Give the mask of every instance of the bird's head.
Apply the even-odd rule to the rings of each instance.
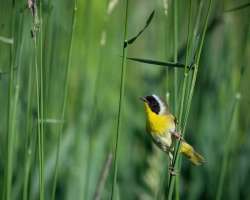
[[[147,96],[143,97],[141,97],[139,98],[143,101],[146,108],[146,112],[152,112],[158,115],[162,115],[167,114],[169,113],[167,105],[161,98],[154,94],[152,95]]]

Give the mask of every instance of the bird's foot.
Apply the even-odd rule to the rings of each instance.
[[[169,166],[169,173],[171,176],[175,176],[178,175],[178,171],[175,170],[173,166]]]
[[[173,134],[172,135],[177,139],[181,141],[185,140],[184,139],[181,135],[181,134],[175,131],[171,133]]]

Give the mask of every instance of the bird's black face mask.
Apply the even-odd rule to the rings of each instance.
[[[148,104],[150,108],[154,113],[159,114],[160,110],[160,107],[159,102],[154,98],[156,97],[151,96],[148,96],[144,97]]]

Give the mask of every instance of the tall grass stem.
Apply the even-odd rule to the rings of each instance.
[[[73,37],[75,32],[76,20],[76,16],[78,1],[76,0],[74,2],[74,6],[72,20],[71,33],[70,40],[70,44],[67,62],[65,77],[64,92],[63,90],[64,95],[62,108],[61,119],[63,121],[65,121],[65,114],[68,96],[68,92],[69,78],[70,70],[72,62],[72,57],[73,41]],[[51,196],[51,200],[55,199],[55,194],[56,190],[59,164],[59,160],[61,144],[61,136],[63,131],[64,125],[64,123],[61,123],[59,129],[57,141],[56,156],[55,171],[53,181],[52,192]]]
[[[128,14],[129,0],[125,0],[125,12],[124,27],[124,31],[122,44],[123,48],[122,53],[121,75],[120,80],[120,88],[119,101],[117,119],[116,130],[116,134],[114,148],[114,154],[113,152],[114,158],[114,172],[112,184],[111,195],[111,200],[113,200],[115,195],[116,188],[117,182],[118,160],[118,153],[119,141],[120,127],[121,119],[122,107],[124,91],[125,79],[126,66],[127,48],[124,48],[123,44],[127,37],[127,30]]]
[[[32,99],[33,93],[32,95],[33,84],[32,84],[34,79],[33,78],[32,74],[33,70],[32,65],[32,61],[29,66],[28,75],[28,91],[27,98],[28,96],[27,105],[26,124],[25,146],[25,152],[24,150],[25,158],[24,174],[23,193],[23,200],[26,200],[28,197],[28,186],[30,169],[31,159],[30,139],[31,135],[31,124],[32,126],[31,119],[31,111]]]
[[[198,70],[199,63],[203,45],[206,33],[209,16],[211,9],[212,0],[209,1],[208,10],[205,19],[205,23],[203,28],[201,41],[199,47],[197,54],[195,58],[195,65],[194,74],[192,80],[191,87],[188,99],[187,110],[186,117],[188,114],[190,109],[191,103],[192,98],[196,81]],[[174,180],[173,176],[170,175],[170,178],[168,188],[168,198],[169,200],[173,198],[172,197],[174,186]],[[178,141],[176,147],[174,154],[173,163],[175,167],[176,161],[177,160],[178,160],[179,153],[180,141]]]
[[[106,12],[103,21],[101,32],[99,53],[98,62],[95,80],[94,82],[93,99],[90,110],[90,113],[88,119],[87,135],[88,139],[88,145],[86,169],[86,178],[84,186],[85,186],[84,190],[85,190],[84,196],[86,200],[87,199],[89,190],[91,170],[92,169],[91,164],[92,166],[92,158],[93,142],[93,138],[94,134],[93,133],[95,129],[95,125],[96,119],[98,112],[98,94],[100,93],[101,85],[101,76],[103,67],[103,63],[104,51],[106,45],[106,41],[102,41],[103,39],[103,35],[102,35],[106,29],[108,20],[108,12]],[[106,1],[106,5],[105,9],[108,5],[108,0]],[[96,198],[95,196],[94,199]]]
[[[6,175],[5,185],[6,183],[5,190],[6,188],[5,195],[5,199],[8,200],[13,199],[11,198],[12,190],[12,181],[13,165],[12,167],[13,161],[14,140],[14,129],[12,121],[14,120],[13,107],[14,96],[13,91],[14,79],[14,75],[15,55],[15,51],[16,43],[15,45],[16,40],[14,39],[13,43],[10,47],[10,75],[9,79],[8,98],[8,103],[7,124],[7,156],[6,171]],[[10,30],[11,37],[9,38],[14,38],[15,22],[15,14],[16,10],[15,8],[15,4],[11,4],[13,5],[12,9],[11,26],[11,32]]]
[[[175,0],[174,3],[174,18],[173,16],[174,24],[174,34],[173,32],[174,38],[174,43],[173,47],[174,55],[174,63],[177,63],[178,61],[178,0]],[[174,70],[174,109],[175,113],[177,113],[178,107],[178,74],[178,70],[176,67]]]
[[[239,106],[239,98],[236,96],[234,100],[231,112],[229,115],[229,122],[228,120],[230,127],[225,131],[230,134],[229,135],[227,139],[224,151],[220,173],[219,182],[218,188],[216,194],[216,200],[220,200],[222,198],[223,188],[224,183],[226,174],[228,167],[229,160],[231,149],[231,145],[234,132],[237,132],[233,130],[234,126],[234,122],[236,119],[236,112]]]
[[[39,78],[38,62],[37,55],[37,45],[36,36],[34,39],[35,64],[36,84],[36,89],[37,107],[37,123],[38,141],[38,150],[39,168],[39,199],[42,200],[44,199],[44,183],[43,171],[42,152],[41,154],[42,150],[41,133],[41,128],[40,123],[42,120],[41,121],[40,108],[40,96],[39,87],[40,89]]]
[[[42,1],[39,1],[39,34],[39,40],[40,38],[39,45],[40,49],[38,50],[40,54],[39,61],[40,72],[37,73],[40,74],[40,107],[39,105],[40,111],[40,119],[39,123],[40,127],[40,140],[41,144],[40,145],[40,155],[41,161],[40,159],[41,165],[41,185],[42,185],[41,189],[40,200],[43,200],[44,198],[45,189],[44,180],[44,105],[43,86],[44,82],[43,81],[43,22]]]
[[[179,111],[178,122],[179,126],[178,127],[180,134],[182,131],[182,118],[184,107],[184,103],[186,92],[187,83],[188,79],[189,71],[188,66],[188,62],[190,54],[189,52],[190,46],[190,30],[192,15],[192,0],[189,1],[188,14],[188,21],[187,40],[187,44],[185,60],[184,77],[183,82],[181,95],[181,99]],[[178,175],[176,178],[176,185],[175,183],[176,192],[175,199],[178,200],[180,199],[179,192],[180,194],[180,188],[179,190],[180,182],[180,178]],[[180,169],[178,159],[177,161],[177,169]],[[184,138],[184,133],[182,133],[182,134]]]

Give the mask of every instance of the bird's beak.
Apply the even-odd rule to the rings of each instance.
[[[139,97],[140,100],[144,102],[148,102],[147,101],[145,97]]]

